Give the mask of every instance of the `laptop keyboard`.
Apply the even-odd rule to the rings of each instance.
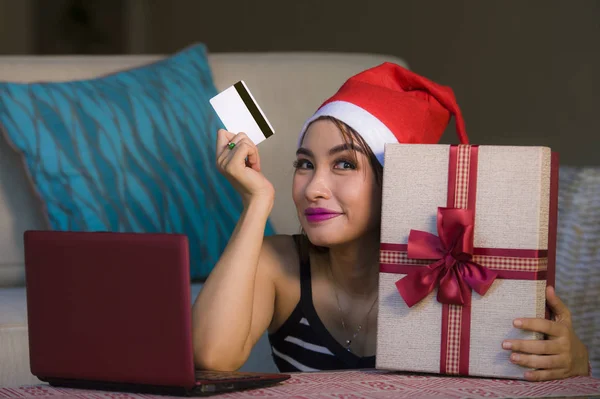
[[[236,372],[218,372],[210,371],[196,370],[195,374],[196,380],[213,380],[211,381],[220,380],[227,380],[254,379],[261,377],[253,373]]]

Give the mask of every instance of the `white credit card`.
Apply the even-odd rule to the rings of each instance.
[[[237,133],[243,132],[257,145],[274,134],[274,130],[250,92],[244,81],[239,81],[209,100],[210,102],[228,132]]]

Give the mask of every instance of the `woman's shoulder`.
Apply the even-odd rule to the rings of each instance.
[[[286,274],[299,275],[299,261],[300,257],[298,245],[298,236],[286,235],[281,234],[264,237],[263,246],[261,256],[266,261],[272,264],[283,273]]]

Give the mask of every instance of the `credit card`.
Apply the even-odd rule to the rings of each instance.
[[[257,145],[274,134],[274,130],[243,80],[236,83],[222,92],[210,99],[210,103],[219,117],[228,132],[237,133],[243,132]]]

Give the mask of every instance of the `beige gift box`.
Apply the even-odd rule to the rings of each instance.
[[[522,379],[526,369],[509,361],[510,352],[501,348],[504,339],[544,339],[541,335],[513,328],[513,319],[520,317],[547,317],[545,303],[545,286],[554,284],[554,255],[555,249],[558,158],[547,147],[387,144],[385,150],[381,235],[378,326],[376,368],[390,370]],[[469,232],[447,241],[445,248],[437,249],[441,260],[416,258],[419,231],[438,235],[438,220],[443,220],[444,231],[471,232],[472,261],[498,274],[485,293],[479,294],[468,287],[470,300],[463,295],[464,305],[439,303],[438,298],[439,284],[428,294],[418,290],[416,275],[429,265],[449,265],[446,272],[450,288],[456,287],[454,276],[465,281],[471,278],[463,258],[449,258],[441,253],[464,253],[459,250],[449,250],[448,242],[468,242]],[[474,229],[460,227],[453,231],[447,215],[440,219],[438,208],[458,208],[461,215],[472,215]],[[417,290],[425,297],[409,307],[396,283],[403,280],[403,290]],[[440,296],[456,298],[458,292],[444,288]]]

